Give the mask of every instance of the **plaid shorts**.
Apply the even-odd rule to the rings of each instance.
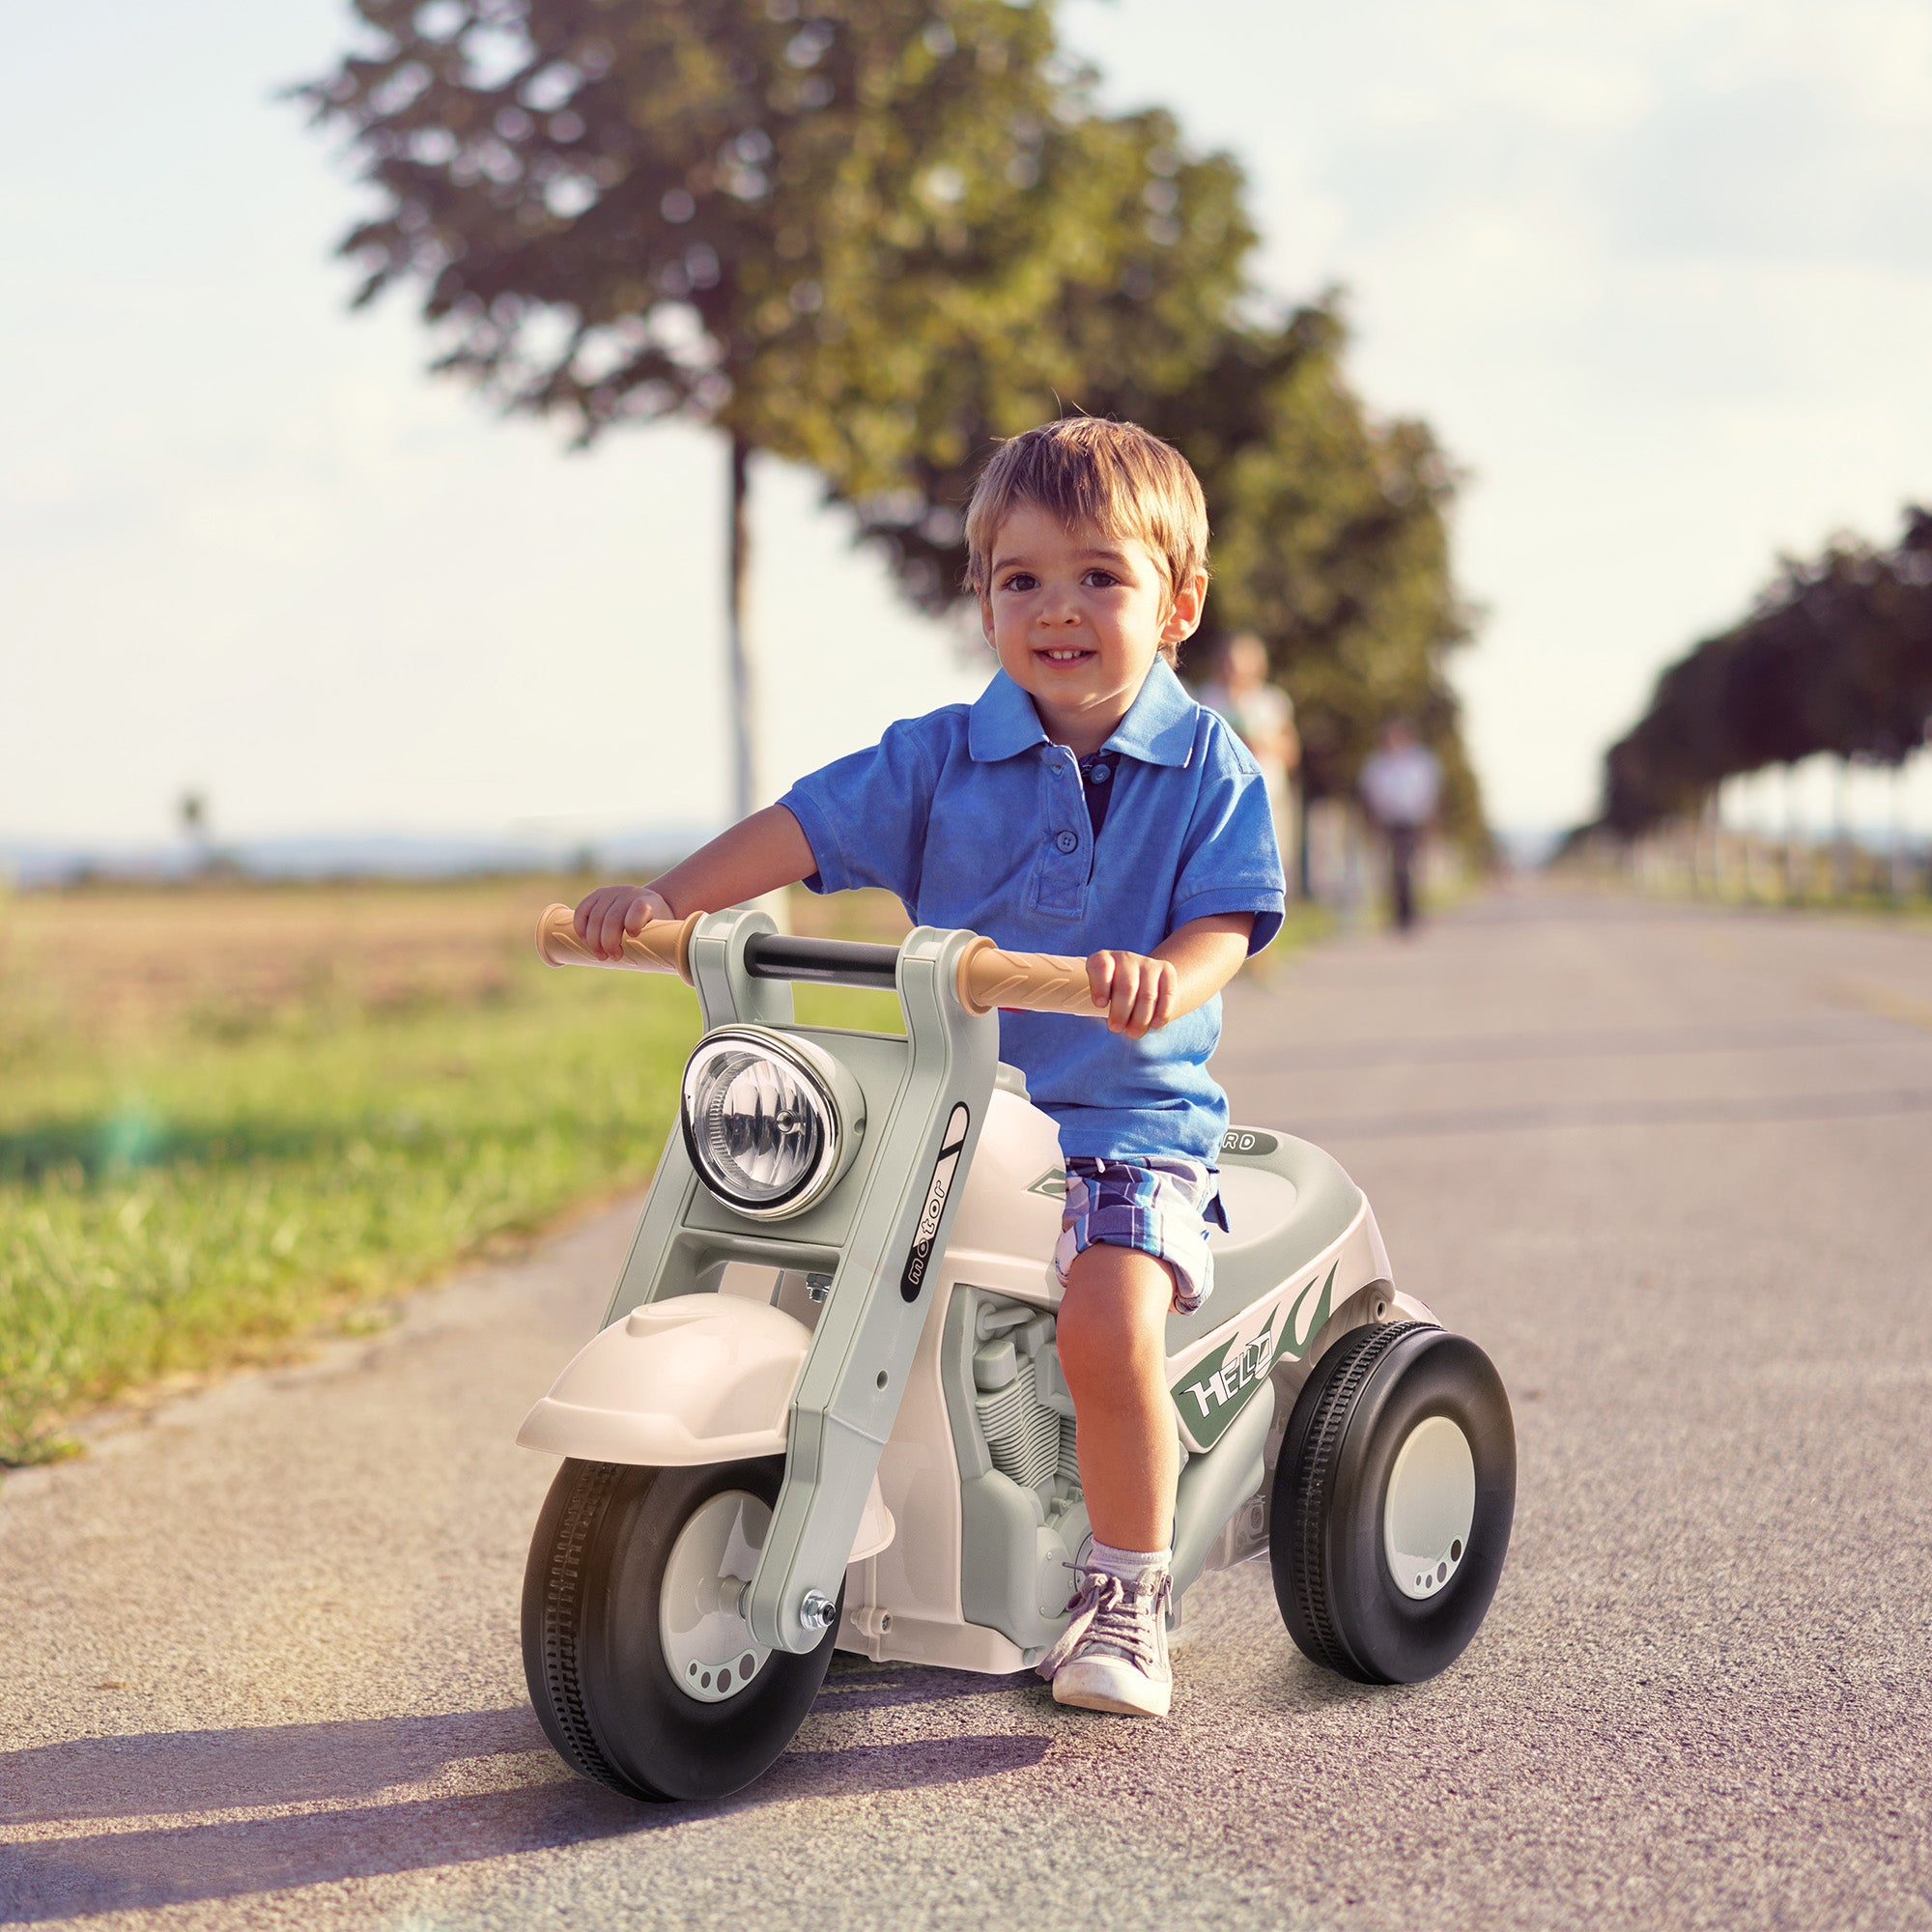
[[[1052,1264],[1063,1290],[1074,1257],[1098,1242],[1137,1250],[1165,1263],[1175,1280],[1173,1312],[1191,1315],[1212,1291],[1212,1262],[1208,1244],[1210,1224],[1226,1232],[1228,1223],[1218,1188],[1218,1170],[1185,1157],[1072,1158],[1066,1160],[1066,1192],[1063,1230]]]

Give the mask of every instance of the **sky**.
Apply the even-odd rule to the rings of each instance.
[[[683,426],[625,434],[585,454],[424,372],[429,348],[405,300],[352,316],[333,242],[362,204],[342,160],[276,89],[327,68],[349,30],[336,0],[75,1],[13,22],[0,183],[0,841],[134,846],[165,840],[182,791],[202,790],[221,838],[408,832],[575,840],[720,820],[728,795],[721,607],[724,459],[714,439]],[[1466,475],[1455,518],[1458,579],[1485,614],[1455,672],[1492,819],[1505,828],[1558,827],[1593,810],[1603,748],[1633,722],[1660,667],[1741,612],[1776,562],[1847,527],[1890,542],[1904,502],[1932,497],[1932,15],[1916,0],[1630,0],[1613,10],[1562,0],[1358,0],[1347,9],[1252,0],[1066,0],[1066,37],[1100,68],[1108,104],[1167,103],[1197,145],[1230,149],[1247,168],[1261,230],[1256,300],[1286,303],[1339,285],[1354,330],[1350,374],[1373,412],[1426,417]],[[907,714],[974,695],[986,669],[973,636],[910,615],[802,471],[756,466],[753,601],[769,793]]]

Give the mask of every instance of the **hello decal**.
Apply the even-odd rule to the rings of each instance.
[[[1338,1263],[1331,1265],[1326,1277],[1313,1276],[1292,1302],[1262,1303],[1217,1353],[1195,1365],[1170,1392],[1188,1422],[1191,1435],[1205,1447],[1222,1432],[1269,1372],[1279,1355],[1298,1359],[1327,1318]],[[1321,1293],[1310,1307],[1319,1280]]]

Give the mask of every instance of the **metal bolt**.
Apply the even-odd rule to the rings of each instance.
[[[831,1625],[836,1614],[836,1605],[820,1592],[810,1590],[802,1600],[799,1609],[799,1618],[802,1625],[808,1630],[823,1630]]]

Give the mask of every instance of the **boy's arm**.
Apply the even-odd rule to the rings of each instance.
[[[816,869],[816,861],[796,817],[781,805],[755,812],[718,837],[645,887],[622,883],[597,888],[577,906],[574,923],[579,934],[600,958],[619,958],[625,932],[635,933],[653,919],[679,919],[737,904],[806,878]]]
[[[1233,978],[1246,957],[1255,915],[1243,912],[1202,917],[1180,925],[1150,956],[1116,950],[1092,953],[1087,963],[1094,1005],[1107,1008],[1109,1030],[1137,1038],[1204,1005]]]
[[[624,935],[656,919],[681,918],[736,904],[810,876],[817,864],[797,819],[782,806],[773,806],[750,816],[644,887],[627,884],[599,887],[576,908],[575,928],[599,957],[619,958]],[[1248,912],[1199,918],[1180,926],[1151,955],[1110,950],[1090,955],[1088,967],[1094,1005],[1107,1009],[1110,1030],[1137,1037],[1205,1004],[1232,979],[1246,956],[1254,916]]]

